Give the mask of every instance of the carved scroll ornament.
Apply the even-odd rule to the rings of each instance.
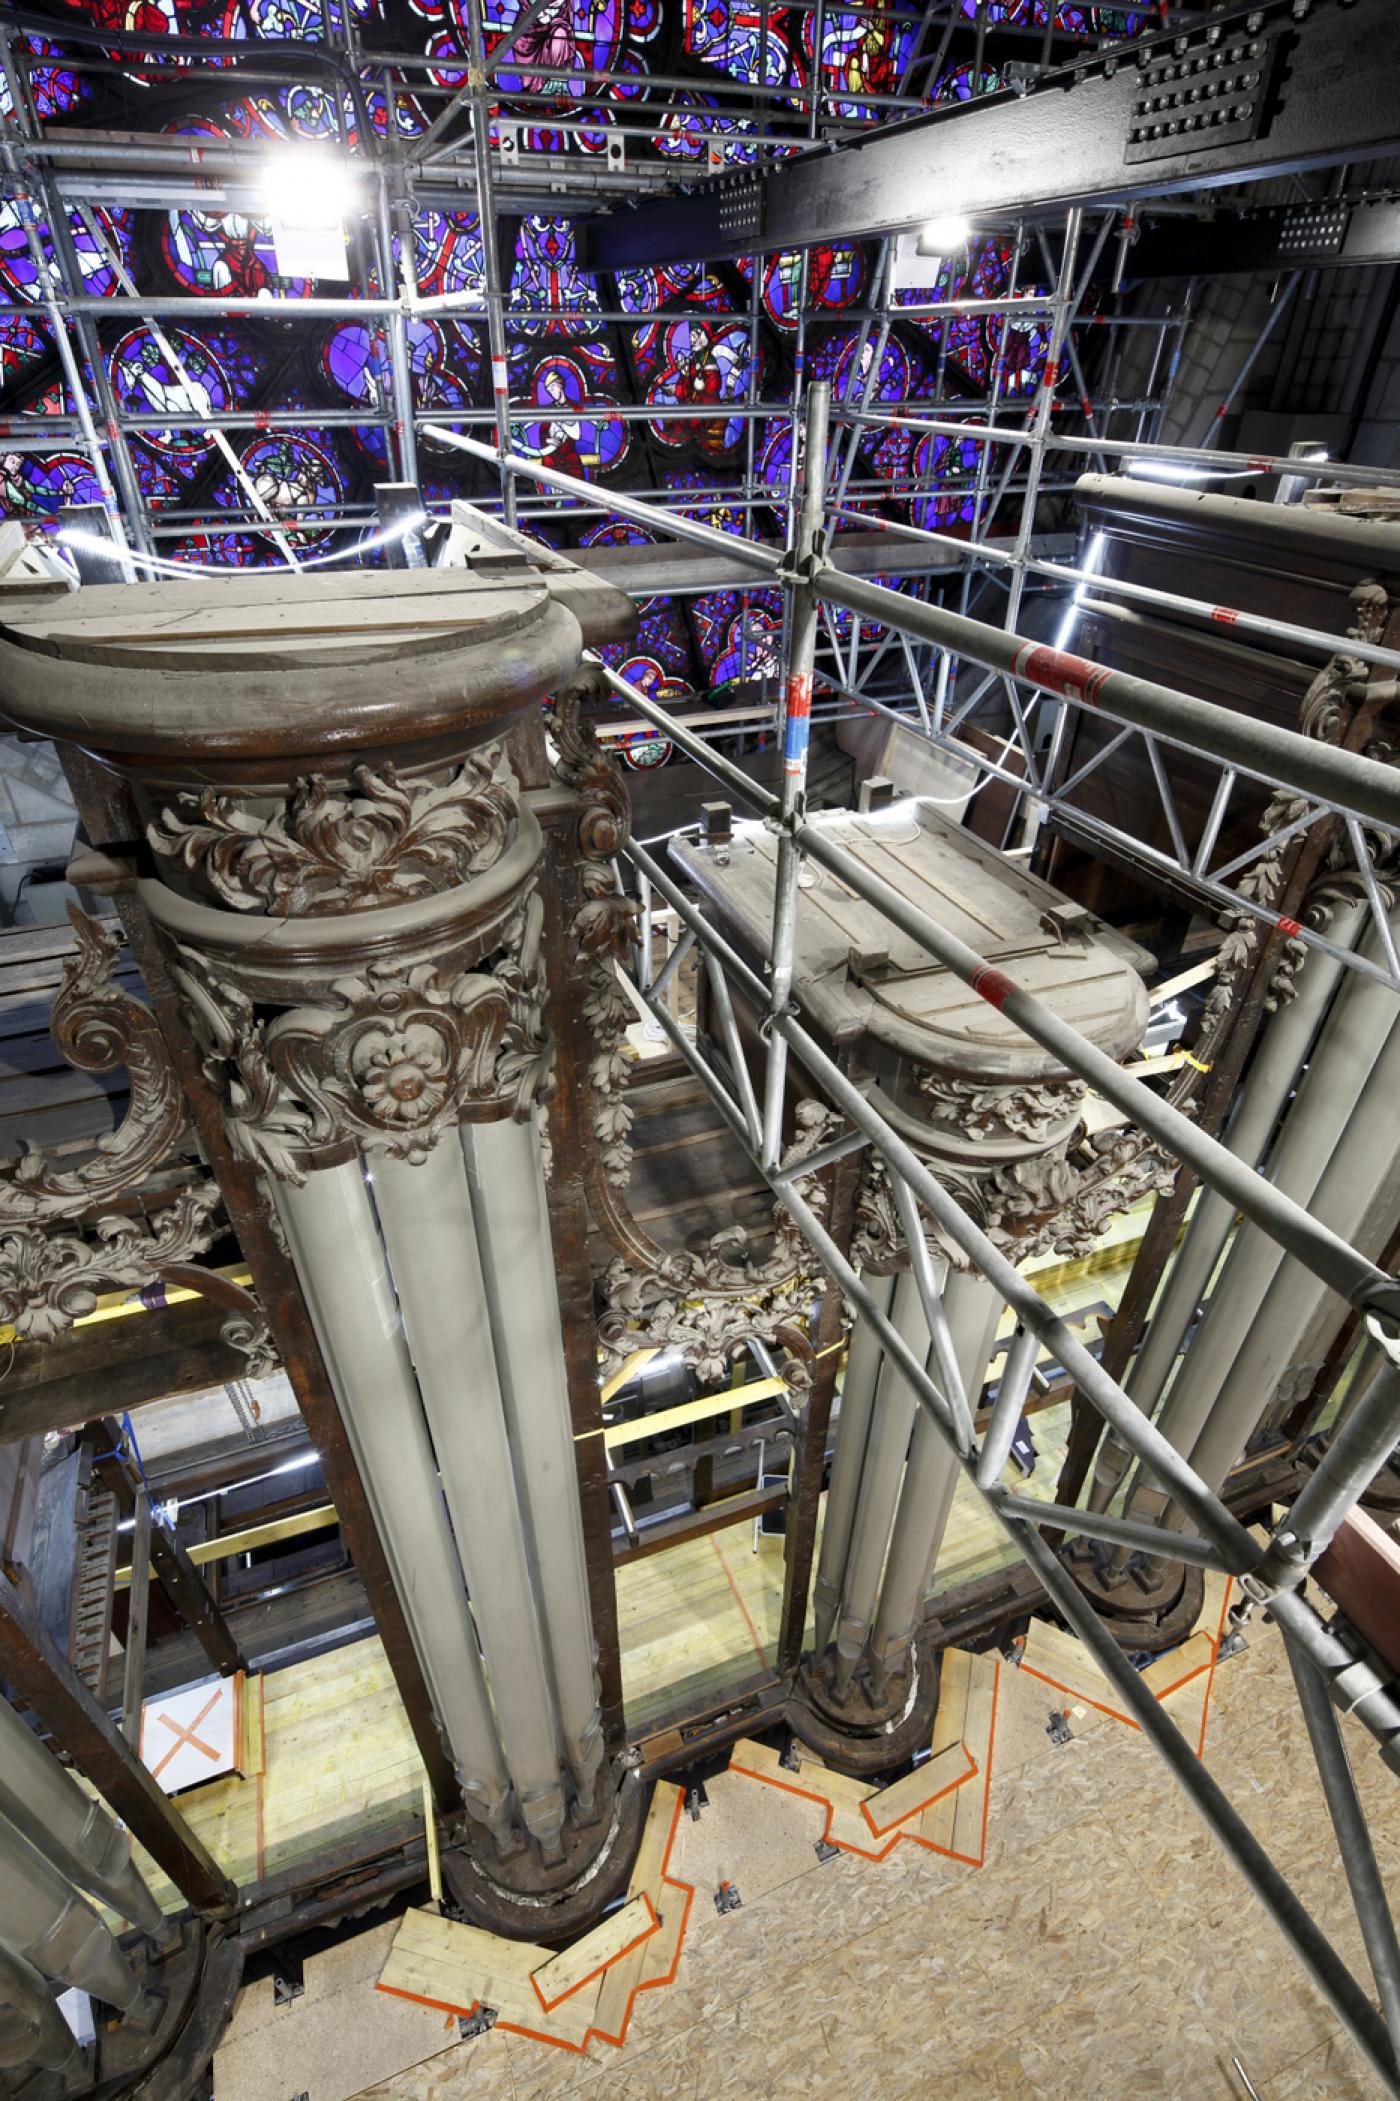
[[[130,1080],[129,1106],[120,1128],[97,1142],[92,1156],[77,1166],[59,1168],[44,1150],[28,1145],[18,1158],[0,1163],[0,1226],[74,1217],[140,1183],[175,1147],[186,1125],[186,1106],[157,1023],[149,1009],[115,984],[115,973],[121,950],[120,934],[70,905],[69,912],[77,940],[77,953],[67,966],[49,1021],[53,1040],[66,1061],[79,1070],[101,1074],[125,1066]]]
[[[462,971],[429,963],[370,965],[364,972],[334,979],[312,1007],[297,1008],[266,1021],[232,974],[185,946],[178,950],[175,970],[209,1078],[223,1098],[231,1142],[238,1153],[281,1179],[300,1183],[317,1158],[351,1145],[418,1163],[471,1108],[496,1105],[499,1112],[523,1116],[549,1088],[554,1050],[543,1020],[542,906],[531,892],[510,921],[504,950],[490,970]]]
[[[221,1200],[217,1186],[209,1182],[184,1192],[146,1222],[124,1216],[97,1219],[88,1236],[75,1231],[49,1232],[34,1225],[0,1233],[0,1316],[23,1340],[49,1342],[95,1310],[99,1293],[124,1286],[140,1288],[155,1282],[170,1264],[184,1264],[211,1245],[219,1232],[213,1221]]]
[[[156,854],[176,861],[233,910],[295,915],[328,911],[358,912],[450,889],[492,866],[507,846],[518,811],[515,783],[500,744],[468,758],[449,781],[400,783],[394,766],[354,768],[349,789],[335,788],[315,774],[297,781],[285,810],[262,816],[245,802],[212,790],[180,797],[148,827],[148,840]]]

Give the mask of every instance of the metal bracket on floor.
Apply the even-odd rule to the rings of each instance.
[[[1226,1661],[1247,1651],[1249,1644],[1241,1628],[1235,1627],[1223,1638],[1218,1647],[1216,1662]]]
[[[486,2033],[495,2026],[499,2017],[497,2009],[481,2003],[469,2014],[458,2017],[459,2040],[467,2041]]]
[[[742,1899],[736,1885],[727,1880],[721,1882],[714,1895],[714,1902],[717,1913],[722,1916],[742,1906]]]
[[[819,1862],[825,1864],[840,1857],[840,1848],[823,1838],[818,1838],[814,1843],[814,1850]]]
[[[1068,1714],[1058,1710],[1051,1710],[1046,1726],[1046,1732],[1054,1746],[1062,1746],[1073,1739],[1073,1733],[1070,1728]]]
[[[796,1738],[789,1738],[788,1742],[778,1758],[780,1766],[789,1771],[798,1773],[801,1769],[801,1758]]]
[[[687,1788],[685,1796],[685,1809],[692,1821],[698,1821],[703,1809],[709,1806],[709,1799],[703,1783],[697,1782]]]
[[[284,1950],[283,1966],[273,1973],[273,1998],[275,2007],[288,2005],[303,1996],[305,1986],[301,1960]]]

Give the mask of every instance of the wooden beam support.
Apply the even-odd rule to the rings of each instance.
[[[247,1376],[247,1360],[220,1338],[220,1325],[227,1316],[224,1309],[201,1298],[75,1329],[49,1343],[16,1343],[11,1367],[0,1390],[0,1444],[79,1427],[92,1413],[94,1392],[99,1391],[105,1410],[118,1415],[157,1400],[224,1384]]]
[[[1393,1671],[1400,1673],[1400,1543],[1360,1506],[1349,1513],[1325,1552],[1318,1559],[1314,1571],[1317,1581],[1359,1633]]]
[[[123,1681],[122,1730],[128,1741],[139,1750],[141,1735],[142,1709],[150,1593],[151,1503],[144,1487],[137,1493],[133,1523],[132,1568]]]
[[[147,1508],[147,1555],[141,1555],[139,1540],[132,1541],[133,1607],[136,1571],[153,1569],[159,1585],[184,1625],[195,1635],[212,1665],[224,1676],[249,1669],[248,1662],[216,1601],[187,1550],[163,1523],[149,1523],[149,1498],[143,1481],[122,1451],[122,1430],[114,1417],[104,1417],[89,1427],[101,1456],[95,1460],[95,1471],[116,1496],[125,1513],[139,1517],[143,1501]]]
[[[635,1544],[626,1545],[614,1553],[614,1565],[620,1567],[681,1544],[754,1519],[784,1506],[788,1500],[788,1489],[781,1487],[763,1491],[748,1491],[648,1527]]]
[[[237,1904],[237,1890],[138,1757],[137,1752],[74,1673],[18,1587],[0,1577],[0,1679],[29,1707],[82,1773],[195,1909],[212,1916],[229,1916]]]

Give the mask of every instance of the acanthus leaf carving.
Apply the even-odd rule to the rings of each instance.
[[[212,1245],[218,1230],[213,1221],[221,1200],[217,1187],[210,1183],[181,1191],[170,1205],[143,1221],[123,1215],[98,1218],[87,1233],[47,1230],[33,1223],[0,1233],[0,1316],[26,1341],[49,1342],[95,1310],[99,1293],[123,1286],[138,1288],[152,1284],[169,1266],[183,1264]]]
[[[353,768],[349,789],[333,787],[319,774],[297,780],[286,809],[266,815],[234,797],[211,790],[180,797],[148,826],[148,839],[156,854],[175,860],[233,910],[295,916],[319,911],[358,912],[450,889],[491,867],[508,845],[519,810],[516,782],[499,744],[467,758],[447,782],[400,782],[394,766]]]

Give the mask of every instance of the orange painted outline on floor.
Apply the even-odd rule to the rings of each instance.
[[[980,1852],[977,1857],[957,1852],[902,1827],[908,1818],[889,1828],[889,1841],[878,1851],[872,1851],[833,1835],[832,1825],[838,1807],[826,1796],[737,1763],[731,1755],[729,1770],[815,1803],[827,1811],[822,1840],[840,1850],[877,1863],[885,1860],[898,1842],[905,1841],[977,1869],[985,1862],[991,1777],[1001,1670],[998,1658],[994,1678],[983,1794]],[[966,1744],[962,1745],[970,1763],[970,1771],[928,1799],[923,1809],[967,1782],[981,1770]],[[860,1806],[867,1823],[872,1823],[863,1801]],[[910,1818],[921,1811],[909,1811]]]
[[[675,1981],[695,1893],[694,1886],[670,1875],[668,1871],[684,1800],[684,1791],[678,1789],[662,1864],[661,1882],[683,1894],[684,1900],[675,1950],[668,1970],[658,1977],[641,1980],[630,1992],[619,2032],[615,2037],[591,2025],[579,2042],[504,2019],[496,2021],[496,2028],[578,2054],[586,2054],[588,2041],[595,2039],[620,2049],[626,2036],[635,2002],[639,1992],[666,1987]],[[376,1982],[377,1991],[467,2018],[479,2009],[479,1999],[465,2007]],[[657,1923],[591,1974],[595,1977],[604,1973],[658,1931],[663,1923],[647,1891],[643,1893]],[[572,1992],[551,2003],[559,2006]]]
[[[1158,1704],[1203,1675],[1208,1676],[1197,1755],[1204,1743],[1206,1718],[1233,1580],[1227,1582],[1217,1634],[1211,1637],[1212,1649],[1210,1660],[1198,1665],[1156,1695]],[[1097,1699],[1077,1688],[1065,1685],[1023,1662],[1019,1667],[1022,1673],[1083,1704],[1091,1707],[1139,1733],[1142,1726],[1130,1716],[1103,1700]]]
[[[878,1826],[871,1814],[869,1801],[861,1801],[860,1812],[876,1837],[882,1837],[918,1815],[948,1794],[962,1786],[978,1772],[978,1765],[965,1743],[959,1743],[968,1762],[966,1770],[889,1824]],[[879,1801],[878,1794],[871,1799]],[[903,1833],[907,1837],[913,1834]]]
[[[646,1891],[641,1891],[641,1895],[650,1915],[650,1923],[618,1952],[599,1965],[567,1990],[551,2000],[546,1999],[538,1983],[538,1973],[532,1973],[531,1982],[543,2011],[551,2012],[624,1957],[653,1936],[661,1929],[662,1921]]]

